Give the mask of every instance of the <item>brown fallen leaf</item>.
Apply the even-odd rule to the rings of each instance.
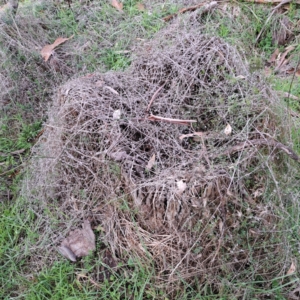
[[[269,60],[267,61],[270,63],[274,63],[276,61],[279,54],[280,53],[279,48],[276,48],[276,49],[272,55],[271,56]]]
[[[121,3],[116,0],[111,0],[111,5],[117,9],[117,10],[122,11],[123,11],[123,3]]]
[[[289,270],[288,270],[286,275],[290,275],[294,273],[295,273],[296,269],[296,267],[294,263],[295,262],[292,262],[290,267]]]
[[[146,170],[149,171],[151,170],[155,163],[155,154],[153,154],[149,160],[146,167]]]
[[[47,45],[42,48],[41,52],[40,52],[42,56],[46,63],[48,61],[51,56],[54,52],[54,49],[58,46],[65,42],[73,37],[72,35],[70,38],[63,38],[61,37],[57,38],[53,44]]]
[[[295,75],[299,77],[300,75],[300,68],[296,70],[298,71],[295,72],[295,70],[296,69],[292,68],[286,71],[288,74],[292,74],[295,73]]]
[[[63,240],[60,247],[58,247],[58,251],[64,256],[70,260],[75,262],[77,257],[81,257],[89,255],[90,252],[95,250],[95,235],[88,220],[85,220],[82,226],[82,229],[76,229],[70,232],[68,237]]]
[[[286,59],[287,54],[295,49],[295,46],[293,45],[291,45],[285,48],[285,52],[280,56],[280,60],[279,60],[275,69],[275,72],[280,70],[288,61],[290,59]]]

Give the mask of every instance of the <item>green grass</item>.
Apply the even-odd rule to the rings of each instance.
[[[58,255],[56,261],[48,265],[41,261],[42,268],[30,269],[31,247],[37,247],[39,256],[43,251],[43,243],[39,234],[39,226],[59,226],[59,221],[51,212],[52,224],[45,224],[33,210],[27,208],[30,199],[23,199],[20,189],[23,174],[21,168],[26,160],[45,119],[46,107],[57,87],[72,77],[96,71],[123,70],[130,66],[133,46],[141,40],[150,38],[165,26],[162,18],[178,10],[178,6],[173,4],[162,4],[149,13],[145,11],[139,11],[136,6],[139,1],[128,0],[124,2],[124,13],[120,14],[109,4],[100,2],[85,11],[79,2],[73,1],[71,10],[64,5],[56,7],[49,3],[33,3],[26,1],[20,13],[26,22],[24,31],[19,23],[15,33],[19,31],[27,37],[33,36],[31,41],[19,40],[17,35],[12,37],[18,43],[10,45],[5,44],[4,35],[0,41],[0,50],[5,53],[5,60],[0,62],[4,73],[14,84],[8,96],[10,102],[1,114],[0,135],[0,193],[5,201],[0,200],[0,299],[131,299],[215,299],[234,299],[235,290],[244,290],[244,299],[261,299],[269,294],[274,299],[285,299],[286,288],[298,280],[296,276],[290,278],[275,276],[267,289],[260,288],[264,278],[255,278],[255,270],[246,270],[245,278],[253,275],[252,279],[243,283],[233,275],[223,278],[217,278],[219,294],[215,294],[216,288],[210,277],[203,285],[191,286],[182,279],[182,294],[168,295],[162,286],[155,282],[155,261],[145,262],[137,257],[130,258],[110,271],[110,276],[103,281],[97,280],[95,274],[101,275],[105,266],[101,242],[97,244],[97,253],[74,264]],[[212,23],[213,29],[206,31],[210,34],[214,33],[232,44],[243,46],[254,71],[261,70],[265,61],[276,48],[272,45],[271,28],[267,26],[264,34],[258,44],[254,45],[255,39],[267,19],[266,9],[259,5],[241,4],[241,13],[236,19],[206,16],[203,20]],[[295,206],[295,202],[287,200],[286,207],[289,215],[277,230],[290,231],[286,237],[293,256],[299,258],[298,250],[299,208]],[[69,37],[74,34],[74,38],[56,50],[62,62],[61,72],[56,73],[41,60],[36,42],[40,46],[53,42],[59,36]],[[300,96],[300,86],[299,77],[295,79],[290,91],[291,78],[282,79],[270,78],[274,89]],[[291,133],[295,150],[300,153],[300,127],[292,126]],[[247,238],[247,229],[250,222],[241,225],[237,240],[244,242]],[[296,111],[300,110],[299,101],[289,99],[288,106]],[[297,10],[294,5],[288,14],[292,18],[299,18]],[[294,195],[299,194],[299,189],[292,187],[285,192]],[[38,30],[31,21],[39,18],[44,26],[38,25]],[[122,203],[124,211],[129,209],[126,202]],[[79,280],[76,274],[84,274]],[[41,205],[37,198],[35,206]],[[99,286],[96,286],[90,279],[94,280]],[[274,238],[274,243],[281,242]],[[43,211],[47,215],[47,207]]]
[[[126,264],[119,264],[116,268],[112,269],[103,262],[103,252],[101,249],[104,245],[97,243],[97,253],[87,257],[83,258],[81,262],[75,263],[69,262],[57,253],[57,261],[50,266],[46,266],[37,273],[33,270],[28,269],[27,263],[31,255],[36,255],[31,252],[29,248],[42,241],[38,233],[37,218],[34,212],[23,209],[26,205],[26,200],[18,198],[14,204],[0,203],[0,299],[7,299],[18,298],[32,300],[53,299],[57,300],[64,299],[128,299],[133,295],[135,299],[167,299],[167,297],[163,297],[164,293],[152,283],[153,279],[154,269],[152,265],[145,265],[137,258],[130,258]],[[95,273],[103,277],[102,282],[93,277]],[[108,279],[103,274],[110,274]],[[26,277],[22,275],[24,272],[28,273]],[[40,255],[40,251],[35,254]]]
[[[121,296],[133,294],[141,300],[146,293],[148,299],[156,299],[156,288],[145,288],[153,276],[153,269],[143,266],[141,261],[129,261],[127,274],[115,273],[101,285],[100,290],[88,281],[78,282],[75,273],[93,271],[103,265],[101,258],[92,258],[92,267],[88,265],[87,258],[81,263],[73,264],[58,255],[57,262],[36,272],[28,268],[30,260],[30,248],[42,242],[38,233],[41,222],[32,210],[26,210],[27,202],[20,194],[20,185],[23,175],[22,169],[38,134],[41,130],[47,106],[55,87],[66,81],[75,74],[79,75],[88,72],[111,70],[122,70],[130,65],[131,47],[139,39],[150,38],[165,25],[160,18],[178,9],[173,5],[162,5],[150,14],[139,11],[136,7],[136,1],[124,1],[124,14],[120,14],[109,4],[101,3],[88,11],[89,18],[85,19],[86,13],[79,2],[73,1],[71,10],[65,5],[56,7],[50,2],[37,3],[26,0],[19,8],[20,22],[16,21],[12,31],[7,31],[14,43],[6,44],[7,38],[5,30],[0,37],[0,49],[5,55],[0,63],[6,75],[14,84],[9,93],[5,95],[7,104],[1,113],[0,134],[0,190],[5,201],[0,201],[0,299],[10,299],[18,297],[25,299],[105,299],[120,299]],[[36,42],[42,46],[52,43],[59,36],[69,37],[74,34],[73,40],[56,50],[62,58],[62,73],[55,73],[42,62]],[[59,222],[51,215],[53,226]],[[35,20],[41,19],[41,24],[36,27]],[[19,34],[23,37],[19,40]]]

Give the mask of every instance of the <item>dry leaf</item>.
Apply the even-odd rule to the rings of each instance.
[[[57,248],[60,253],[61,254],[68,259],[74,262],[76,262],[76,256],[70,248],[66,246],[61,246]]]
[[[89,221],[85,220],[82,226],[82,229],[77,229],[70,232],[68,237],[63,240],[60,247],[58,247],[58,251],[67,258],[72,261],[76,261],[76,257],[80,257],[87,256],[90,252],[95,250],[95,236]]]
[[[151,158],[150,158],[146,167],[146,170],[149,171],[150,171],[153,166],[154,166],[155,162],[155,154],[153,154]]]
[[[230,124],[227,124],[227,125],[224,130],[224,132],[226,135],[230,135],[232,131],[232,128]]]
[[[121,110],[115,110],[113,113],[113,119],[120,119],[121,117]]]
[[[139,11],[145,11],[145,7],[143,3],[137,3],[136,6]]]
[[[285,52],[281,55],[276,67],[275,70],[276,71],[280,70],[289,60],[290,59],[286,59],[287,54],[295,49],[295,46],[293,45],[291,45],[285,48]]]
[[[297,69],[296,73],[295,70],[296,69],[292,68],[288,70],[287,71],[288,74],[293,74],[295,72],[295,75],[299,77],[300,75],[300,68],[298,69]]]
[[[50,56],[54,53],[54,49],[61,44],[72,38],[73,36],[69,37],[71,38],[63,38],[61,37],[57,38],[53,44],[44,46],[40,52],[42,56],[46,63],[49,60]]]
[[[122,11],[123,11],[123,3],[121,3],[116,0],[111,0],[111,5],[117,9],[117,10]]]
[[[268,62],[271,63],[275,62],[280,52],[278,48],[276,48],[276,49],[271,56]]]
[[[295,273],[296,269],[296,267],[294,263],[293,261],[289,269],[290,270],[288,270],[286,275],[290,275],[294,273]]]

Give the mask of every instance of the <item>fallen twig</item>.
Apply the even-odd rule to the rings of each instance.
[[[209,10],[217,5],[217,1],[212,1],[209,3],[202,3],[189,7],[180,9],[178,12],[167,16],[162,19],[165,21],[169,21],[175,17],[186,12],[190,11],[194,11],[199,8],[202,7],[204,7],[204,11]]]
[[[250,147],[257,146],[272,146],[281,150],[286,153],[289,157],[298,162],[300,162],[300,158],[293,150],[281,143],[274,140],[268,139],[255,139],[253,140],[249,140],[238,144],[229,149],[221,154],[222,155],[228,155],[245,149]]]
[[[147,113],[149,111],[151,106],[153,102],[157,96],[158,94],[164,86],[165,84],[160,87],[159,88],[153,95],[146,110]]]
[[[162,121],[171,123],[181,125],[190,125],[197,122],[196,120],[186,120],[178,119],[166,118],[158,116],[153,115],[151,114],[148,118],[147,116],[147,120],[152,121]]]

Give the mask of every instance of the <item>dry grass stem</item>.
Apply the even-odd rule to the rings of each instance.
[[[273,252],[280,258],[284,250],[277,243],[269,241],[275,233],[274,226],[280,219],[272,205],[266,203],[260,193],[263,181],[272,199],[278,197],[273,192],[275,184],[266,167],[285,165],[289,157],[299,161],[299,157],[286,145],[287,133],[279,125],[281,116],[275,108],[276,94],[271,91],[260,76],[250,73],[245,59],[235,48],[219,38],[201,34],[195,23],[174,22],[173,24],[158,34],[153,41],[143,42],[138,47],[136,56],[128,70],[123,72],[96,73],[70,81],[61,87],[50,110],[48,124],[35,147],[36,159],[32,160],[34,170],[23,192],[33,199],[39,199],[44,206],[54,211],[65,230],[48,228],[49,240],[59,240],[70,227],[80,224],[80,219],[90,219],[93,225],[102,227],[101,240],[107,245],[116,261],[127,261],[129,257],[137,256],[148,262],[154,261],[158,282],[168,282],[169,292],[179,289],[182,278],[189,283],[215,282],[216,278],[226,278],[227,274],[235,274],[237,279],[249,266],[266,281],[272,277],[271,273],[280,273],[285,259],[276,259],[277,265],[268,266],[269,273],[265,275],[265,264],[274,259]],[[224,134],[224,129],[228,123],[232,128],[231,136]],[[119,119],[112,117],[117,110],[122,112]],[[154,153],[155,163],[146,168]],[[152,114],[145,118],[145,107]],[[243,76],[248,80],[237,80],[238,76]],[[154,100],[159,92],[159,102]],[[281,155],[282,151],[289,156]]]

